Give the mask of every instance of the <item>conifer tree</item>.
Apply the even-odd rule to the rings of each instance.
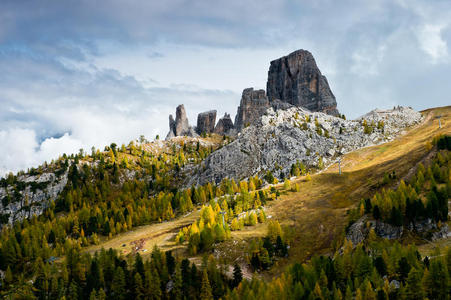
[[[422,280],[422,273],[418,269],[412,268],[408,275],[407,279],[407,283],[406,294],[408,298],[414,300],[418,299],[419,300],[424,298],[424,291],[421,280]]]
[[[134,299],[139,300],[143,299],[144,295],[143,294],[143,285],[142,278],[139,272],[134,275],[133,282],[134,280],[134,289],[133,291],[134,295]]]
[[[182,300],[183,298],[183,283],[182,274],[180,266],[176,266],[175,272],[173,289],[171,290],[172,298],[172,299],[177,300]]]
[[[111,284],[111,290],[113,298],[114,299],[121,300],[125,299],[126,285],[125,279],[125,275],[123,270],[120,266],[115,269],[113,280]]]
[[[205,270],[204,268],[202,277],[201,290],[200,299],[203,300],[209,300],[213,299],[212,292],[212,291],[208,277],[208,275],[206,269]]]
[[[237,287],[242,280],[243,279],[242,272],[241,268],[240,267],[237,263],[235,263],[233,273],[233,286],[236,287]]]

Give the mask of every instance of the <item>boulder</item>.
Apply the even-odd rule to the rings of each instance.
[[[323,112],[331,115],[338,116],[339,114],[335,97],[332,92],[328,84],[326,77],[322,75],[316,64],[314,57],[310,52],[301,49],[281,58],[272,61],[268,72],[267,89],[267,95],[270,102],[278,99],[296,106],[305,108],[311,111],[318,112]]]
[[[264,90],[255,90],[252,88],[248,88],[243,90],[242,97],[240,102],[240,106],[238,107],[237,114],[235,118],[235,128],[239,131],[248,126],[252,124],[262,116],[270,106],[269,102]]]
[[[211,111],[203,112],[198,114],[196,131],[198,134],[207,133],[212,133],[214,130],[216,121],[216,117],[217,111],[215,110],[209,110]]]

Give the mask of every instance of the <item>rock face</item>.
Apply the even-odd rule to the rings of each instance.
[[[316,64],[315,60],[311,53],[305,50],[298,50],[294,52],[271,62],[268,73],[267,92],[268,97],[271,102],[275,99],[279,99],[299,107],[303,107],[311,111],[318,112],[323,112],[331,115],[338,116],[339,114],[335,97],[332,92],[328,84],[326,77],[322,75]]]
[[[214,130],[214,133],[221,135],[230,134],[234,129],[234,125],[232,120],[230,116],[230,114],[225,113],[224,117],[220,118]]]
[[[166,137],[166,139],[173,138],[171,137],[178,136],[194,136],[196,135],[192,127],[189,126],[189,123],[187,118],[185,109],[183,104],[180,105],[176,107],[176,117],[175,122],[172,115],[169,116],[169,128],[170,128],[169,132]]]
[[[18,199],[9,201],[8,202],[0,201],[0,214],[7,217],[4,221],[10,224],[32,216],[33,215],[39,216],[58,196],[62,192],[68,181],[68,169],[63,174],[57,175],[53,173],[45,173],[38,175],[22,175],[17,179],[26,187],[20,191]],[[4,199],[9,195],[15,195],[15,189],[11,186],[7,187],[0,187],[0,199]],[[34,189],[32,187],[33,185],[41,187]],[[0,230],[2,226],[0,222]]]
[[[269,170],[277,177],[287,176],[290,172],[291,166],[298,161],[309,167],[327,166],[334,162],[339,155],[364,147],[381,143],[391,140],[403,131],[405,127],[419,123],[422,119],[421,114],[409,108],[396,108],[392,110],[382,112],[374,111],[365,117],[368,124],[376,123],[379,119],[384,120],[384,126],[375,126],[370,132],[366,131],[363,120],[346,120],[323,113],[317,112],[311,112],[299,107],[294,107],[275,111],[272,107],[267,109],[265,114],[249,126],[243,129],[237,139],[213,153],[199,166],[198,171],[187,179],[186,185],[197,184],[203,184],[214,181],[218,183],[225,178],[231,178],[238,180],[256,175],[262,175]]]
[[[243,90],[241,101],[237,111],[237,114],[235,118],[235,128],[239,131],[255,122],[257,120],[263,115],[270,106],[269,101],[266,95],[264,90],[255,90],[252,88],[248,88]]]
[[[363,216],[350,226],[346,236],[348,240],[352,241],[353,244],[356,245],[364,240],[368,235],[371,228],[378,236],[387,239],[400,239],[404,231],[406,230],[414,232],[427,239],[435,240],[450,237],[449,228],[447,224],[443,225],[439,230],[436,223],[429,219],[418,221],[415,223],[411,223],[407,226],[395,226],[381,221],[369,220],[367,216]]]
[[[212,110],[198,114],[196,131],[198,134],[207,133],[212,133],[214,130],[216,122],[216,117],[217,111],[215,110]]]

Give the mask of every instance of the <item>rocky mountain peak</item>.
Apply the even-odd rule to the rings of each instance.
[[[265,92],[263,89],[257,90],[252,89],[254,88],[247,88],[243,90],[242,97],[240,102],[240,106],[238,107],[237,114],[235,118],[235,128],[239,131],[245,127],[251,124],[261,117],[266,110],[271,106]]]
[[[167,135],[166,139],[176,136],[194,136],[196,135],[193,128],[189,125],[188,119],[187,117],[185,108],[183,104],[180,105],[176,107],[176,116],[175,121],[172,115],[169,116],[169,127],[170,129],[168,134]]]
[[[214,131],[216,122],[216,117],[217,111],[215,110],[212,110],[204,112],[198,114],[196,131],[198,134],[207,133],[211,133]]]
[[[234,134],[241,132],[246,127],[254,123],[271,107],[276,110],[281,109],[287,109],[291,107],[301,107],[313,112],[320,112],[339,117],[336,100],[328,84],[326,77],[322,75],[311,53],[302,49],[280,58],[272,61],[268,72],[267,91],[261,89],[247,88],[243,90],[241,100],[233,123],[229,115],[224,116],[215,127],[216,117],[216,110],[205,111],[198,115],[196,129],[197,134],[205,133]],[[177,136],[192,136],[196,134],[189,125],[184,106],[180,104],[177,108],[176,119],[169,117],[169,124],[170,130],[166,138]]]
[[[232,120],[230,114],[225,113],[223,117],[219,119],[219,120],[214,130],[214,133],[221,135],[230,134],[233,129],[234,131],[234,125]]]
[[[300,49],[288,55],[272,61],[268,72],[267,91],[268,98],[271,102],[278,99],[296,106],[305,108],[311,111],[317,111],[337,116],[339,114],[335,97],[332,92],[328,84],[326,77],[322,75],[318,67],[312,54],[308,51]]]

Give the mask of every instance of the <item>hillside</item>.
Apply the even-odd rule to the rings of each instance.
[[[342,174],[338,175],[338,163],[333,164],[317,174],[312,174],[310,182],[306,180],[306,176],[301,176],[291,180],[291,185],[298,184],[300,191],[283,193],[277,200],[268,202],[265,208],[266,215],[278,220],[286,228],[291,240],[290,255],[288,259],[279,261],[279,266],[272,271],[278,273],[284,269],[282,265],[288,265],[293,261],[303,261],[319,253],[330,253],[337,244],[337,240],[341,241],[348,218],[347,211],[358,203],[363,198],[369,198],[379,190],[396,186],[400,179],[407,180],[420,161],[424,163],[431,158],[429,151],[433,137],[440,134],[451,132],[451,106],[423,111],[424,118],[421,123],[407,129],[402,135],[393,141],[347,153],[341,157]],[[191,223],[198,216],[198,212],[162,224],[148,225],[94,247],[89,250],[112,247],[128,253],[132,241],[144,239],[143,249],[150,250],[155,244],[164,250],[180,249],[173,239],[182,225]],[[247,244],[235,241],[247,241],[255,237],[263,237],[266,233],[266,224],[258,224],[239,231],[232,231],[231,239],[216,245],[216,256],[223,258],[232,263],[236,259],[245,263],[244,254],[247,250]],[[396,171],[397,179],[385,184],[381,184],[385,174],[389,174]],[[443,127],[438,129],[437,115],[441,115]],[[277,189],[283,189],[283,184],[277,184]]]
[[[273,289],[271,281],[294,263],[314,262],[318,254],[332,256],[337,261],[362,250],[362,243],[369,247],[400,248],[391,241],[370,233],[355,249],[345,240],[346,230],[359,215],[365,216],[367,200],[384,191],[401,187],[417,174],[420,163],[429,170],[441,152],[445,157],[439,158],[439,171],[430,174],[424,187],[431,192],[433,179],[446,181],[434,183],[439,192],[449,189],[449,156],[447,150],[439,150],[437,137],[450,132],[451,107],[424,110],[421,121],[384,137],[393,141],[363,148],[341,155],[341,175],[335,162],[314,167],[297,163],[292,166],[292,178],[279,182],[269,171],[261,178],[254,176],[242,181],[224,179],[218,184],[208,182],[204,185],[179,189],[189,172],[202,170],[205,159],[231,146],[235,141],[214,134],[204,138],[176,137],[168,141],[158,141],[118,147],[112,144],[102,152],[93,150],[91,156],[84,153],[67,156],[33,170],[3,179],[3,203],[17,205],[15,226],[3,226],[0,242],[0,262],[6,290],[2,294],[16,295],[17,287],[23,294],[31,296],[31,285],[22,279],[27,276],[40,299],[59,291],[58,283],[69,286],[69,293],[98,295],[102,299],[101,293],[114,293],[123,277],[134,283],[145,278],[145,291],[156,291],[151,282],[158,279],[162,285],[159,292],[170,297],[177,289],[164,290],[181,274],[174,270],[173,262],[178,261],[181,272],[190,268],[199,284],[216,287],[212,292],[215,298],[228,293],[243,278],[259,277],[270,283],[264,289]],[[407,231],[398,241],[405,244],[416,243],[424,253],[442,257],[432,245],[443,247],[449,243],[450,237],[426,241],[414,232]],[[54,198],[33,198],[49,187],[26,183],[43,178],[59,178],[65,178],[65,184]],[[350,288],[354,293],[368,290],[364,281],[360,287],[343,285],[341,293]],[[431,232],[448,228],[445,223],[433,221]],[[395,288],[383,288],[380,293],[397,295],[404,292]],[[359,135],[365,137],[365,127],[358,121],[349,126],[356,126]],[[404,275],[390,271],[390,285]],[[97,275],[95,264],[100,264],[105,275]],[[241,293],[250,287],[245,284],[232,293]],[[99,276],[101,281],[86,281],[86,277]],[[187,289],[196,299],[200,290]],[[369,284],[377,287],[382,279],[374,279]],[[438,128],[436,115],[441,115],[442,128]],[[433,295],[434,288],[426,285],[424,290]],[[125,288],[133,294],[144,288]],[[282,110],[272,116],[282,116],[288,111]],[[439,217],[449,224],[448,215]],[[390,250],[397,258],[400,250]],[[384,261],[389,266],[400,262]],[[28,217],[30,211],[41,214]],[[442,262],[431,257],[433,264]],[[140,268],[141,259],[148,262]],[[371,112],[376,118],[381,112]],[[30,210],[35,205],[41,210]],[[421,193],[423,186],[416,186]],[[47,282],[54,282],[51,288]]]

